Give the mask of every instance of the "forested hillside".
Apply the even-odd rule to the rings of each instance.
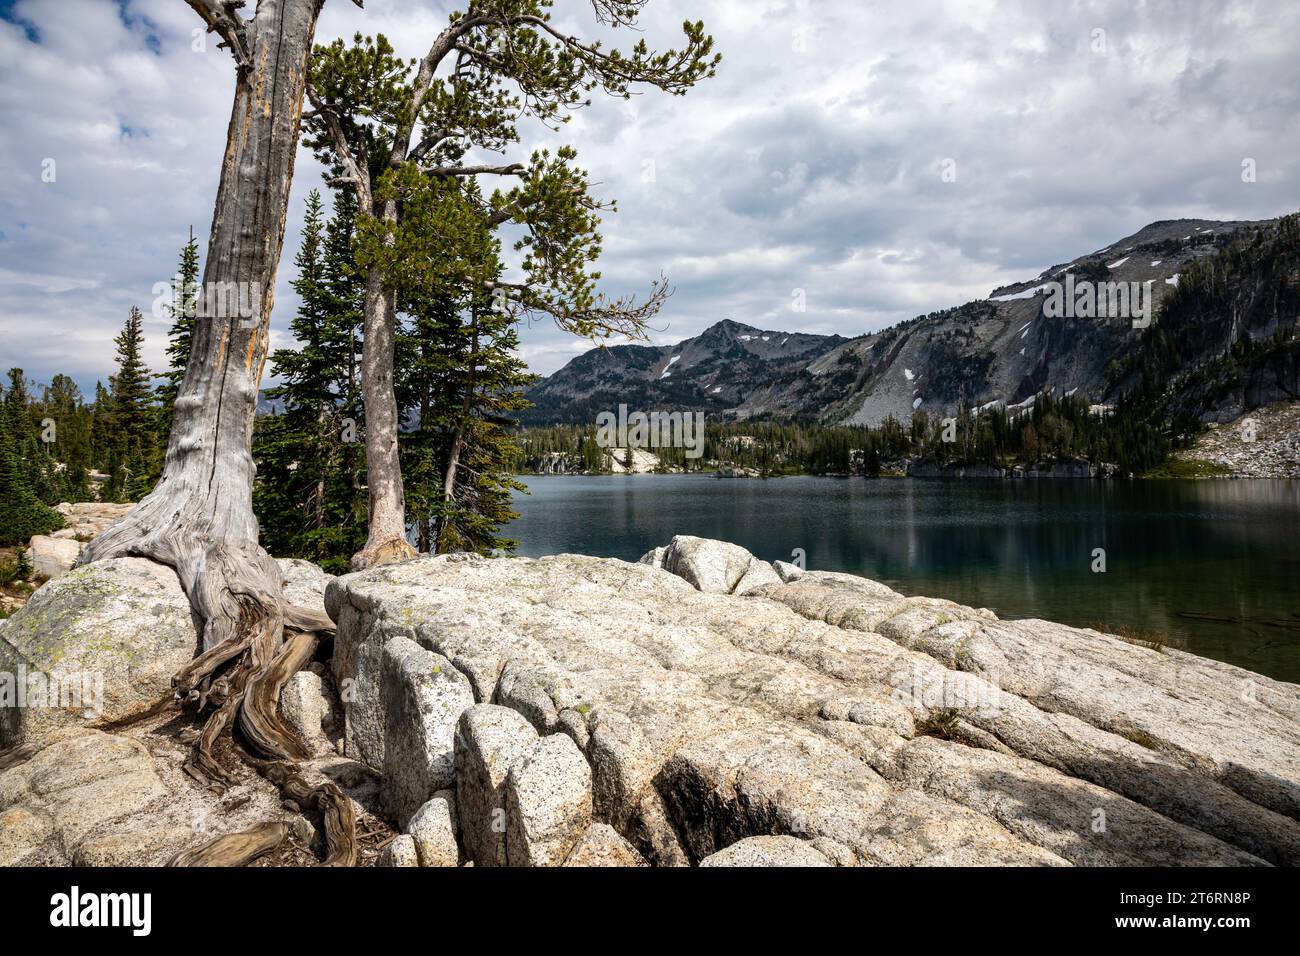
[[[1143,332],[1136,348],[1116,361],[1108,371],[1112,386],[1135,406],[1150,407],[1152,416],[1183,437],[1204,421],[1224,421],[1271,402],[1300,399],[1300,341],[1297,337],[1297,319],[1300,315],[1300,215],[1291,215],[1252,231],[1237,235],[1213,256],[1195,262],[1181,275],[1176,291],[1166,298],[1157,323]]]

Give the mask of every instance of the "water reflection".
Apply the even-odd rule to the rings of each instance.
[[[634,559],[679,532],[734,541],[766,559],[789,559],[792,549],[804,548],[809,567],[853,572],[886,582],[907,594],[928,594],[995,609],[1005,617],[1041,616],[1068,623],[1167,632],[1190,650],[1292,681],[1300,681],[1300,611],[1295,582],[1300,579],[1300,483],[1279,481],[1186,481],[1114,483],[1084,481],[960,482],[794,478],[767,481],[725,480],[691,476],[541,477],[530,480],[531,495],[515,499],[521,517],[507,529],[525,555],[572,552]],[[1096,548],[1105,550],[1106,573],[1091,571]]]

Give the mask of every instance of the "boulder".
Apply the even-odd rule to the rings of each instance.
[[[782,561],[773,562],[773,567],[782,582],[788,582],[799,578],[805,573],[804,569],[794,564]]]
[[[52,537],[69,539],[84,543],[90,541],[110,525],[122,517],[134,507],[134,503],[90,502],[61,503],[54,509],[64,516],[66,526],[52,533]]]
[[[289,604],[310,608],[324,612],[324,594],[329,582],[335,577],[326,573],[319,566],[301,559],[283,559],[276,559],[281,572],[284,600]]]
[[[0,813],[0,866],[17,866],[28,862],[53,835],[53,824],[48,815],[22,806],[14,806]]]
[[[706,593],[731,594],[750,568],[754,557],[740,546],[724,542],[684,535],[676,535],[668,546],[663,557],[662,567],[685,580],[701,591]]]
[[[648,788],[660,765],[655,750],[634,721],[613,708],[602,708],[595,716],[586,751],[592,770],[593,809],[597,817],[624,825]]]
[[[0,625],[0,748],[43,741],[56,729],[84,725],[89,718],[113,722],[139,714],[170,695],[172,674],[192,659],[199,645],[199,629],[174,571],[144,558],[117,558],[77,568],[37,589],[25,606]],[[25,683],[29,692],[19,699],[17,683]]]
[[[668,546],[656,548],[642,557],[639,563],[663,569],[675,574],[705,593],[746,594],[772,583],[781,583],[783,579],[769,563],[757,558],[741,547],[728,543],[682,535],[677,535]]]
[[[647,867],[647,863],[640,853],[612,827],[604,823],[593,823],[585,831],[564,862],[565,867]]]
[[[1056,775],[1028,759],[924,736],[891,753],[877,752],[872,764],[890,781],[947,798],[999,820],[1011,831],[1077,865],[1110,866],[1161,865],[1210,866],[1226,861],[1224,844],[1213,837],[1181,825],[1134,801],[1116,798],[1101,787],[1083,782],[1067,788],[1055,788]],[[1043,794],[1030,815],[1017,812],[1020,799],[1036,792]],[[1254,859],[1246,852],[1237,852],[1235,862],[1248,866]]]
[[[416,867],[420,865],[416,844],[413,837],[407,834],[401,834],[394,838],[380,853],[375,865],[379,867]]]
[[[454,740],[456,725],[463,712],[475,703],[468,680],[444,658],[403,637],[393,637],[384,645],[383,678],[380,694],[385,720],[385,744],[383,770],[383,809],[401,826],[438,791],[455,785]]]
[[[479,866],[506,866],[506,839],[507,829],[506,782],[513,764],[527,753],[538,738],[533,726],[515,711],[498,705],[480,704],[464,710],[457,725],[454,741],[456,805],[464,849],[467,857]]]
[[[164,865],[178,852],[189,844],[199,842],[193,828],[174,824],[106,833],[83,841],[73,854],[72,865],[82,867],[116,867],[150,865],[157,866]]]
[[[385,716],[383,687],[385,671],[384,645],[389,638],[396,636],[408,638],[415,636],[405,617],[391,620],[373,615],[370,608],[349,603],[346,582],[355,575],[326,579],[324,610],[339,625],[334,644],[331,667],[335,685],[343,706],[345,746],[347,754],[382,772],[385,759]],[[415,560],[423,566],[438,567],[476,558],[478,555],[450,554]],[[468,678],[474,688],[475,674],[458,661],[452,665]],[[357,639],[364,629],[356,626],[364,622],[365,640]]]
[[[323,726],[330,716],[331,708],[321,676],[308,669],[292,674],[281,692],[280,711],[287,724],[307,743],[314,753],[321,754],[332,749]]]
[[[286,809],[281,792],[266,779],[251,773],[222,795],[196,786],[182,768],[191,748],[156,726],[139,740],[125,734],[83,728],[61,730],[42,746],[0,772],[0,865],[164,866],[180,851],[196,848],[221,834],[241,832],[273,820],[296,832],[302,849],[312,841],[312,828],[296,810]],[[351,796],[371,801],[369,796],[347,783],[341,769],[318,762],[303,767],[310,779],[325,771]]]
[[[57,577],[72,569],[80,553],[81,545],[75,540],[44,535],[34,535],[28,542],[27,553],[33,569],[33,578],[39,581],[46,581]]]
[[[190,748],[166,734],[149,734],[148,745],[125,734],[86,729],[60,731],[33,754],[0,772],[0,865],[164,866],[179,852],[204,844],[219,834],[245,831],[269,820],[283,822],[287,829],[306,820],[283,807],[283,797],[272,783],[252,774],[221,795],[198,787],[182,768]]]
[[[769,584],[781,584],[783,580],[769,563],[752,557],[750,563],[741,578],[731,592],[742,596]]]
[[[0,866],[37,863],[65,863],[80,855],[84,861],[104,859],[104,828],[142,813],[167,792],[156,771],[152,758],[141,744],[123,737],[84,730],[73,732],[41,750],[25,762],[0,773]],[[149,862],[148,858],[135,857],[137,862]]]
[[[455,793],[451,790],[442,790],[415,812],[406,828],[408,834],[413,838],[421,866],[428,867],[454,867],[460,864],[460,854],[457,839],[458,830],[455,806]]]
[[[740,840],[702,860],[699,865],[709,867],[827,867],[833,864],[807,841],[788,836],[757,836]]]
[[[506,842],[507,862],[513,866],[557,866],[562,864],[592,822],[591,773],[587,762],[569,735],[555,734],[537,740],[527,753],[513,764],[506,782],[507,837]]]
[[[653,549],[645,554],[639,559],[639,563],[654,566],[652,567],[663,568],[665,558],[668,548],[664,546],[660,546]]]

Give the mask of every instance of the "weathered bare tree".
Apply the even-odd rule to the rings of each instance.
[[[232,780],[213,750],[219,739],[238,728],[240,741],[263,773],[283,788],[297,791],[325,813],[332,864],[355,861],[351,809],[337,789],[308,789],[289,762],[307,756],[306,749],[277,713],[280,690],[293,672],[309,662],[319,634],[332,632],[334,625],[321,612],[284,604],[281,575],[275,561],[260,547],[251,496],[254,473],[251,441],[259,384],[268,349],[268,328],[299,132],[309,55],[323,0],[259,0],[252,18],[241,17],[242,0],[186,0],[236,60],[237,79],[188,367],[176,401],[163,475],[154,490],[123,518],[88,546],[80,563],[127,555],[144,556],[173,567],[203,624],[202,653],[173,679],[179,696],[208,717],[186,768],[201,783],[220,789]],[[255,304],[251,311],[227,308],[232,301]]]

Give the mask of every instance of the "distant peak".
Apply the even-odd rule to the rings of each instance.
[[[711,332],[756,332],[763,331],[752,326],[729,319],[724,319],[710,326],[701,333],[702,336]]]

